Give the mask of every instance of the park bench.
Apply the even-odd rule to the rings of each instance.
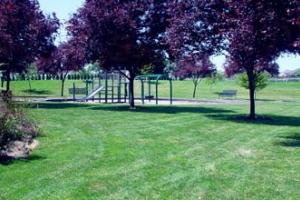
[[[148,100],[153,100],[154,98],[155,97],[151,95],[149,96],[145,96],[145,99]]]
[[[223,90],[220,94],[219,92],[219,97],[236,97],[237,95],[237,90]]]
[[[74,94],[77,95],[86,95],[87,91],[86,88],[69,88],[69,94],[74,95]]]

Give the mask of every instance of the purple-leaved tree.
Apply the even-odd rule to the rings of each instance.
[[[129,87],[130,107],[134,109],[134,79],[146,65],[163,66],[164,55],[162,50],[167,46],[163,42],[164,33],[168,22],[168,7],[167,0],[154,1],[152,0],[134,0],[128,1],[114,0],[86,0],[84,4],[73,17],[69,22],[68,29],[70,36],[75,38],[84,44],[85,56],[89,63],[99,62],[101,67],[108,70],[119,70],[122,74],[123,70],[127,70],[130,74],[124,74],[129,80]]]
[[[220,13],[224,12],[225,5],[222,0],[197,0],[195,1],[172,1],[170,8],[171,16],[170,25],[167,31],[167,42],[169,45],[169,51],[170,56],[177,64],[179,68],[176,75],[182,77],[191,77],[193,81],[194,87],[193,97],[195,98],[197,87],[201,78],[211,75],[216,72],[215,66],[211,62],[209,58],[211,55],[220,52],[226,45],[223,35],[224,28],[226,24],[223,17]]]
[[[178,67],[175,73],[176,76],[182,78],[191,78],[194,86],[193,93],[193,99],[194,97],[195,99],[196,95],[197,88],[202,78],[206,77],[211,76],[215,73],[216,73],[216,68],[212,62],[211,63],[210,59],[208,55],[199,55],[195,54],[184,58],[178,62],[177,67]]]
[[[34,62],[39,56],[43,55],[52,49],[53,49],[53,43],[55,38],[55,34],[59,27],[59,22],[55,15],[51,16],[45,16],[41,11],[38,2],[35,0],[1,0],[0,3],[0,63],[4,64],[0,68],[5,71],[6,80],[7,82],[6,87],[6,91],[10,91],[10,74],[14,72],[18,72],[20,73],[26,70],[26,66]]]
[[[54,48],[48,55],[45,55],[39,59],[36,63],[39,71],[51,74],[56,75],[60,78],[61,82],[61,96],[64,96],[64,89],[65,83],[68,73],[75,71],[78,71],[83,68],[85,63],[85,59],[83,49],[79,44],[81,44],[76,41],[71,39],[67,42],[62,42],[59,46]]]
[[[238,72],[246,72],[249,80],[250,112],[249,119],[253,120],[256,118],[255,109],[255,76],[263,71],[273,72],[278,70],[275,65],[270,65],[280,54],[281,52],[290,51],[296,51],[296,38],[299,38],[299,26],[295,22],[296,17],[299,12],[299,0],[274,0],[270,1],[266,0],[240,0],[238,1],[228,1],[226,16],[228,28],[226,36],[229,42],[229,46],[228,50],[230,55],[230,60],[226,70],[228,74]]]

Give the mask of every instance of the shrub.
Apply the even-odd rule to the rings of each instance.
[[[26,116],[23,110],[19,107],[15,105],[11,104],[10,103],[7,107],[6,111],[0,115],[0,151],[5,150],[6,147],[10,142],[15,141],[27,139],[25,140],[31,140],[37,136],[39,132],[39,130],[36,124]]]

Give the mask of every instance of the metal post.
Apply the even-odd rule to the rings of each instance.
[[[158,78],[156,81],[156,105],[158,105]]]
[[[150,99],[151,95],[151,81],[149,77],[148,80],[148,92],[149,102],[151,102],[151,97]]]
[[[144,82],[141,78],[141,99],[143,106],[145,103],[145,101],[144,96],[145,96],[144,93]]]
[[[173,90],[172,79],[169,80],[170,84],[170,105],[174,104],[173,103]]]
[[[105,103],[108,103],[108,75],[106,71],[105,74]]]
[[[86,81],[86,102],[88,102],[88,99],[87,99],[89,91],[88,92],[89,86],[88,85],[88,81]]]
[[[118,103],[121,103],[121,75],[122,74],[118,73]]]
[[[75,102],[76,98],[76,93],[75,95],[76,91],[75,82],[73,82],[73,99]]]
[[[92,92],[94,92],[94,88],[95,90],[94,85],[94,79],[90,80],[92,81]],[[92,101],[94,102],[95,101],[95,97],[94,95]]]
[[[126,81],[124,84],[124,103],[127,103],[127,96],[128,94],[127,87],[128,89],[127,85],[128,85]]]
[[[111,99],[111,103],[114,103],[114,94],[115,80],[115,75],[116,74],[112,73],[112,84],[111,91],[112,89]]]
[[[98,82],[99,80],[98,85],[100,88],[101,86],[101,75],[99,71],[99,76],[98,74],[99,78]],[[101,90],[99,93],[99,103],[101,103]]]

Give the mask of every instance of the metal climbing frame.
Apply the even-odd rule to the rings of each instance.
[[[103,71],[99,74],[97,79],[89,80],[85,80],[85,88],[77,88],[74,82],[73,84],[73,88],[70,88],[69,90],[73,97],[74,102],[75,101],[77,100],[82,101],[88,101],[93,100],[91,101],[99,100],[100,103],[104,102],[105,103],[126,103],[128,94],[127,89],[128,91],[128,82],[127,78],[117,71],[107,72],[108,71]],[[85,96],[83,98],[77,99],[75,95],[82,94]]]
[[[159,99],[159,89],[158,91],[159,80],[163,80],[161,79],[168,80],[169,82],[170,96],[169,98],[171,106],[173,103],[173,88],[172,79],[168,78],[167,79],[165,75],[155,74],[152,74],[148,75],[141,75],[136,77],[136,80],[139,80],[141,83],[141,98],[142,104],[145,104],[145,100],[149,100],[150,101],[153,99],[155,99],[156,105],[158,105]],[[152,95],[152,84],[153,80],[155,83],[155,96]],[[145,95],[145,81],[147,85],[148,83],[148,93],[149,94]]]

